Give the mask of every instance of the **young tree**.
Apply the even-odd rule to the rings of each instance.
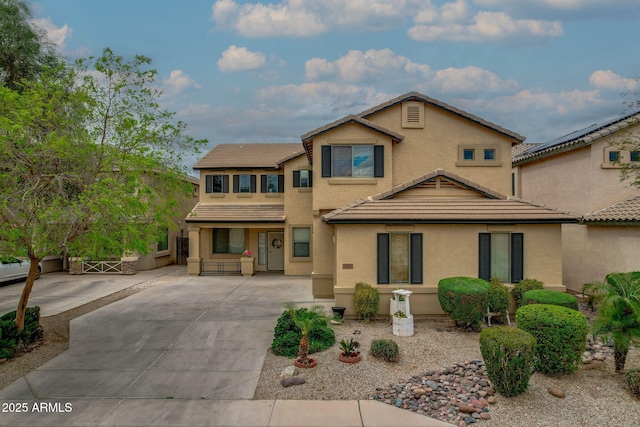
[[[0,239],[6,249],[25,252],[31,262],[31,269],[18,305],[16,322],[20,331],[24,324],[24,314],[35,277],[37,265],[45,256],[66,250],[73,255],[90,255],[96,257],[134,252],[147,253],[158,241],[162,229],[170,227],[178,205],[177,196],[191,194],[186,185],[182,153],[188,150],[197,151],[204,142],[187,136],[184,123],[173,121],[174,114],[161,109],[157,100],[161,93],[153,87],[156,71],[147,68],[151,60],[140,55],[128,62],[107,48],[100,58],[81,61],[76,69],[61,75],[58,71],[46,73],[37,81],[23,83],[20,92],[0,86],[0,220]]]
[[[0,0],[0,82],[4,83],[10,88],[15,90],[20,88],[21,79],[33,80],[47,67],[57,66],[61,62],[56,53],[53,45],[47,38],[43,31],[28,23],[32,16],[28,4],[20,0]]]
[[[635,91],[623,92],[621,95],[627,99],[623,104],[632,112],[636,113],[628,119],[629,125],[625,130],[621,132],[621,136],[612,141],[611,145],[615,147],[619,151],[625,151],[631,153],[640,153],[640,90]],[[621,181],[628,181],[630,185],[640,189],[640,163],[637,159],[629,158],[625,160],[618,160],[616,163],[622,167],[620,175]],[[640,83],[640,78],[634,79]],[[637,154],[632,155],[637,157]]]

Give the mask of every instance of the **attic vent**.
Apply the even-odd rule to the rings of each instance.
[[[424,104],[421,102],[410,101],[403,104],[402,109],[402,128],[424,128]]]
[[[410,123],[419,123],[420,121],[420,110],[418,106],[408,106],[407,109],[407,122]]]

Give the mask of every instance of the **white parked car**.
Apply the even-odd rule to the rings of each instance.
[[[30,268],[30,262],[28,259],[12,257],[13,256],[0,256],[0,282],[3,282],[26,278]],[[36,278],[37,279],[41,276],[42,267],[39,263]]]

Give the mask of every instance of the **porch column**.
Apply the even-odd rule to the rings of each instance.
[[[189,275],[193,275],[198,276],[201,272],[201,263],[202,259],[200,251],[200,236],[201,226],[194,226],[190,225],[188,228],[189,240],[189,256],[187,259],[187,270]]]

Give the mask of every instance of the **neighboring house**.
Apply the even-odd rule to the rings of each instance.
[[[250,249],[257,257],[257,270],[311,275],[314,297],[334,297],[336,305],[347,307],[347,314],[353,314],[353,296],[356,282],[366,282],[377,287],[381,295],[380,313],[388,313],[390,293],[400,287],[413,291],[411,305],[413,314],[442,314],[437,297],[437,281],[450,276],[497,277],[507,283],[515,283],[525,277],[535,277],[554,289],[563,289],[561,258],[561,225],[578,219],[557,211],[506,197],[511,187],[511,148],[525,139],[518,134],[419,93],[411,92],[356,115],[351,115],[303,135],[301,144],[244,144],[215,146],[194,168],[200,171],[200,202],[188,217],[190,236],[189,274],[198,274],[219,262],[238,260],[243,249]]]
[[[640,264],[640,190],[620,181],[621,163],[640,163],[640,151],[621,151],[613,144],[620,139],[640,134],[640,112],[636,111],[571,133],[543,144],[536,145],[513,157],[513,172],[514,192],[518,197],[563,210],[582,218],[581,224],[563,224],[563,283],[572,290],[579,292],[584,283],[603,279],[610,272],[639,270]]]

